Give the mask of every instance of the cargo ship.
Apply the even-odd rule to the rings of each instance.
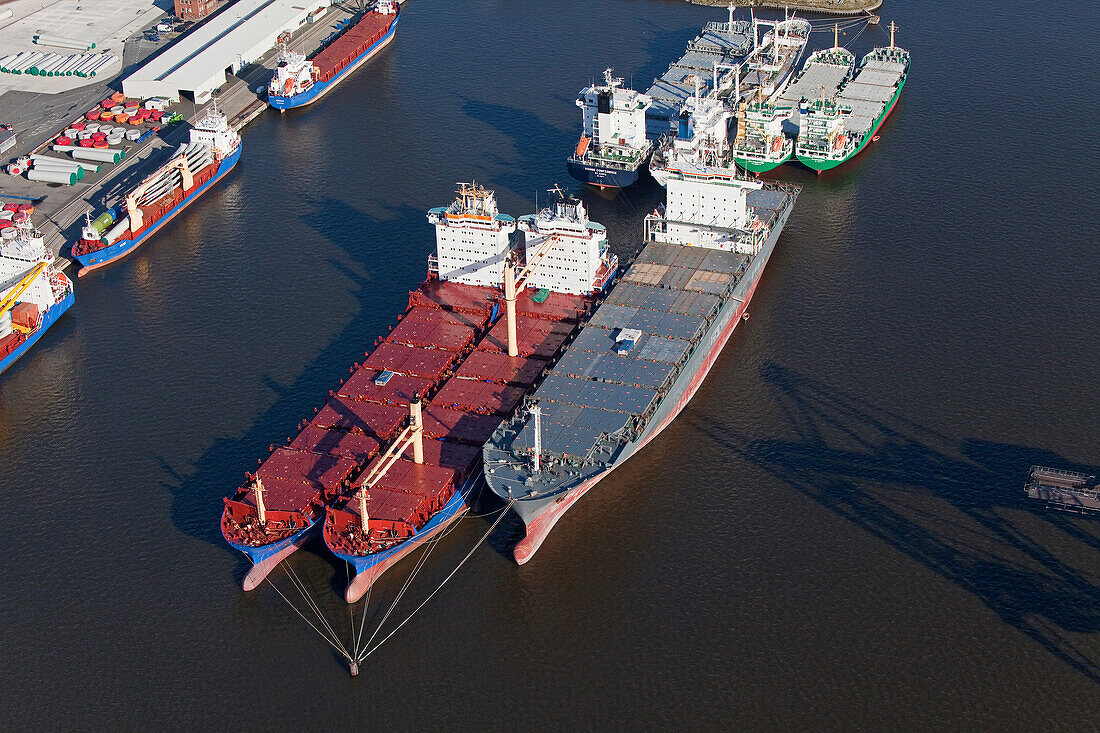
[[[653,149],[653,142],[646,136],[646,111],[653,102],[650,98],[622,85],[624,79],[612,77],[612,68],[604,71],[604,85],[593,84],[582,90],[575,104],[582,109],[582,134],[574,152],[567,160],[567,168],[572,177],[584,183],[603,188],[624,188],[636,182]]]
[[[834,27],[834,47],[812,53],[797,76],[778,97],[770,101],[757,97],[739,103],[737,116],[738,126],[733,146],[735,164],[757,174],[770,170],[788,161],[794,153],[795,141],[802,114],[807,108],[806,104],[809,99],[824,99],[833,100],[853,73],[855,58],[851,52],[839,45],[839,26]]]
[[[605,228],[589,220],[582,204],[563,195],[552,208],[517,221],[498,211],[494,193],[474,184],[461,184],[455,202],[427,213],[436,230],[436,250],[428,260],[428,277],[410,296],[406,312],[318,411],[285,446],[276,449],[226,502],[220,526],[226,541],[254,562],[243,583],[247,591],[257,586],[280,561],[318,533],[336,556],[348,562],[356,573],[344,594],[349,603],[358,599],[382,573],[464,513],[480,479],[481,445],[526,394],[577,327],[596,293],[612,281],[618,260],[609,252]],[[525,233],[523,246],[512,245],[517,226]]]
[[[332,88],[389,44],[394,37],[399,18],[399,3],[395,0],[378,0],[374,9],[366,13],[356,22],[346,27],[332,42],[325,46],[311,59],[288,50],[289,35],[278,38],[279,53],[276,67],[268,87],[268,101],[271,106],[282,111],[311,104],[319,99]]]
[[[1045,502],[1049,507],[1066,511],[1082,513],[1100,512],[1100,480],[1094,475],[1039,466],[1031,466],[1025,488],[1026,495],[1032,499]]]
[[[669,171],[678,168],[681,163],[719,167],[728,164],[731,151],[729,137],[729,123],[733,115],[729,106],[714,95],[704,95],[702,78],[693,75],[690,79],[695,85],[695,95],[683,104],[676,129],[659,140],[649,165],[650,174],[662,187],[667,184]]]
[[[879,129],[896,104],[906,80],[910,64],[909,52],[894,45],[895,24],[891,23],[890,46],[873,50],[862,59],[858,70],[833,99],[824,98],[811,101],[802,117],[795,154],[800,162],[819,173],[837,167],[860,153],[875,137]]]
[[[645,218],[645,247],[538,387],[493,434],[483,451],[484,474],[489,489],[512,506],[524,523],[527,535],[514,548],[514,557],[520,565],[530,560],[559,519],[575,502],[662,431],[678,415],[698,389],[745,312],[798,195],[799,188],[742,179],[731,169],[685,166],[669,173],[666,208]]]
[[[727,22],[713,22],[706,25],[701,34],[688,43],[685,53],[660,77],[656,78],[645,94],[654,100],[647,112],[647,135],[654,140],[677,134],[681,114],[684,106],[695,93],[696,79],[702,79],[704,95],[723,99],[734,109],[741,99],[760,92],[765,99],[773,99],[783,91],[806,45],[810,30],[810,22],[793,16],[773,21],[758,19],[752,16],[750,21],[736,21],[732,4]]]
[[[233,169],[240,157],[241,142],[237,133],[229,124],[226,116],[213,108],[191,129],[189,142],[180,146],[169,161],[127,194],[119,204],[89,221],[83,229],[81,238],[72,246],[72,255],[82,266],[77,276],[107,265],[131,253]]]
[[[41,337],[74,302],[73,284],[64,273],[53,267],[54,256],[46,247],[42,233],[34,228],[29,219],[33,206],[25,204],[4,210],[5,216],[0,217],[0,373],[2,373],[32,347]]]

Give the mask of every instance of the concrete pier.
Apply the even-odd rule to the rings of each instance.
[[[190,126],[210,105],[198,106],[184,99],[170,109],[182,115],[188,123],[164,127],[140,143],[125,141],[127,159],[116,165],[104,165],[99,174],[90,174],[73,186],[30,181],[24,176],[9,176],[2,173],[3,192],[0,196],[32,200],[35,206],[34,223],[43,232],[47,244],[63,266],[70,264],[62,255],[79,235],[86,214],[95,215],[120,199],[146,176],[165,162],[168,154],[188,139]],[[86,111],[119,88],[123,74],[107,83],[96,83],[59,95],[10,92],[0,97],[0,119],[14,123],[19,142],[16,148],[6,152],[2,163],[31,152],[52,153],[48,146],[55,137]],[[238,131],[267,110],[266,96],[257,91],[269,82],[276,59],[276,52],[273,48],[258,61],[234,76],[219,90],[218,106]],[[334,23],[352,14],[334,7],[321,22],[304,26],[291,38],[290,49],[302,53],[312,53],[333,30]],[[50,117],[52,124],[33,124],[46,116]]]

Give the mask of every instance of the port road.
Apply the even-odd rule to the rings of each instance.
[[[47,245],[64,267],[70,263],[62,257],[80,233],[84,217],[116,203],[146,176],[165,162],[169,153],[188,139],[190,126],[210,107],[183,100],[170,108],[184,117],[187,124],[166,126],[140,143],[126,141],[127,159],[117,165],[105,165],[100,173],[87,175],[85,179],[72,186],[31,181],[22,176],[3,176],[3,195],[36,200],[35,224],[44,234]],[[58,95],[9,92],[0,99],[0,110],[14,125],[22,143],[8,155],[14,157],[31,152],[48,152],[48,143],[86,111],[121,87],[122,74],[108,83],[95,83]],[[277,52],[273,49],[232,77],[217,92],[217,106],[238,130],[268,108],[259,90],[267,84],[276,60]],[[334,6],[323,20],[303,27],[292,36],[290,50],[310,54],[334,30],[333,25],[351,14]],[[124,70],[129,73],[136,61],[149,56],[151,43],[141,38],[127,40]]]

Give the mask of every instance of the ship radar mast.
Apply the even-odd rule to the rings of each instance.
[[[896,24],[892,20],[889,26],[890,32],[890,47],[891,49],[895,48],[894,40],[895,32],[897,28]]]
[[[613,67],[609,67],[604,70],[604,74],[606,85],[612,90],[617,87],[622,85],[624,80],[620,78],[613,77]]]
[[[494,199],[494,191],[486,189],[473,181],[468,183],[459,181],[456,192],[461,211],[472,211],[492,216],[496,214],[495,205],[491,204]]]

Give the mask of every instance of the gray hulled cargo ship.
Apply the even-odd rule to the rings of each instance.
[[[678,415],[700,386],[737,324],[742,318],[799,193],[797,188],[740,179],[728,168],[686,166],[669,174],[666,210],[647,216],[644,248],[539,387],[493,434],[483,450],[485,478],[492,491],[511,504],[526,525],[526,535],[513,550],[520,565],[531,558],[560,517],[590,489],[652,439]]]

